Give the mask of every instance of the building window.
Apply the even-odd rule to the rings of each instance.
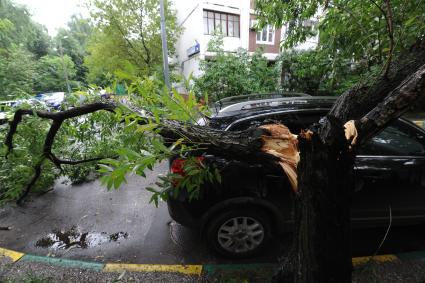
[[[256,41],[257,43],[266,44],[274,44],[274,39],[275,33],[274,29],[272,25],[266,25],[262,30],[258,31],[257,30]]]
[[[232,14],[214,11],[205,10],[203,11],[204,29],[204,34],[212,35],[215,32],[221,32],[224,36],[233,37],[239,37],[240,33],[240,19],[239,15]]]

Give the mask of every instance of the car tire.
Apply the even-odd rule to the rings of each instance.
[[[246,258],[257,254],[264,250],[270,238],[270,222],[266,214],[257,208],[245,209],[236,208],[231,210],[214,215],[211,219],[206,228],[206,239],[209,246],[215,251],[221,255],[230,258]]]

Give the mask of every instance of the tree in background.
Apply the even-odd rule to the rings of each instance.
[[[87,44],[92,32],[93,27],[91,21],[88,19],[82,18],[81,15],[73,15],[70,20],[67,24],[67,28],[63,28],[59,29],[57,34],[54,39],[54,42],[57,50],[62,49],[64,54],[69,56],[72,60],[75,65],[76,70],[76,74],[75,81],[81,82],[84,86],[87,83],[86,78],[88,70],[84,63],[84,57],[87,56]]]
[[[37,75],[37,62],[35,59],[33,54],[24,48],[20,47],[15,47],[8,50],[0,50],[0,100],[11,100],[17,97],[21,97],[32,93],[35,87],[35,78]]]
[[[34,23],[25,7],[13,4],[10,0],[0,0],[0,81],[1,85],[0,92],[0,100],[9,100],[19,96],[24,96],[33,92],[34,88],[34,80],[37,75],[36,60],[50,51],[50,45],[49,38],[44,28],[38,24]]]
[[[99,78],[107,78],[107,74],[115,75],[116,71],[121,71],[123,73],[141,76],[151,75],[156,72],[161,72],[162,56],[161,49],[159,4],[159,0],[132,0],[128,1],[118,0],[91,0],[92,8],[92,16],[97,24],[88,45],[88,51],[89,55],[85,58],[85,64],[89,70],[88,77],[88,81],[100,84],[108,83],[99,80]],[[169,1],[165,1],[165,12],[167,28],[167,37],[169,49],[169,54],[172,55],[175,51],[174,45],[180,33],[180,29],[177,24],[176,13],[172,8]]]
[[[0,27],[1,37],[0,46],[7,49],[19,45],[31,52],[38,58],[47,54],[48,54],[50,47],[50,39],[45,28],[32,20],[28,11],[25,6],[15,4],[9,0],[0,0],[0,18],[2,23],[8,25],[7,32]]]
[[[311,94],[340,94],[368,73],[370,75],[379,73],[383,68],[387,69],[391,59],[409,46],[425,26],[425,6],[421,0],[396,0],[386,1],[336,0],[332,1],[320,0],[294,1],[256,0],[258,18],[265,22],[288,27],[283,46],[286,50],[296,46],[311,37],[318,34],[319,42],[316,50],[298,53],[284,52],[283,56],[282,73],[293,81],[282,81],[284,88],[289,87],[296,90],[303,90],[307,87]],[[312,85],[306,86],[304,80],[309,74],[314,75],[309,79]],[[313,25],[307,24],[313,20],[317,19],[317,23]],[[286,64],[290,60],[290,67]]]
[[[66,55],[63,56],[47,55],[40,58],[37,63],[37,76],[35,84],[35,90],[54,92],[55,91],[62,91],[67,92],[67,87],[66,82],[64,78],[66,71],[72,90],[79,86],[76,80],[77,78],[77,71],[74,63],[70,56]]]
[[[15,4],[9,0],[0,0],[0,82],[2,86],[0,90],[0,100],[9,100],[33,95],[40,92],[61,91],[66,91],[64,72],[68,74],[72,88],[80,88],[85,82],[86,70],[82,60],[86,54],[85,49],[85,43],[90,35],[91,26],[87,20],[77,16],[73,16],[68,24],[68,29],[60,29],[55,41],[57,46],[53,48],[53,44],[45,28],[39,24],[32,21],[30,14],[25,7]],[[58,39],[62,40],[64,56],[60,53]]]
[[[225,52],[223,49],[223,37],[219,35],[215,35],[210,41],[208,45],[208,51],[215,52],[215,56],[210,59],[205,59],[200,62],[200,69],[203,73],[199,78],[195,78],[195,89],[199,97],[207,93],[212,100],[218,100],[222,98],[231,96],[255,93],[260,93],[276,91],[278,78],[278,69],[273,65],[269,65],[268,61],[262,54],[261,50],[257,50],[252,56],[244,49],[240,48],[234,53]]]

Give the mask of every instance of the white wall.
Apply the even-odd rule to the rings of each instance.
[[[177,19],[184,29],[182,34],[176,45],[177,60],[183,75],[187,77],[192,71],[194,76],[198,76],[201,74],[199,70],[199,60],[211,55],[207,50],[208,43],[212,36],[208,35],[204,35],[203,24],[203,11],[204,9],[236,14],[240,15],[240,37],[224,37],[223,42],[225,51],[234,52],[240,47],[248,49],[249,33],[249,10],[250,0],[239,0],[235,1],[217,0],[204,1],[200,0],[173,0],[175,9],[177,10]],[[200,53],[189,58],[187,55],[187,49],[196,44],[195,39],[200,45]]]

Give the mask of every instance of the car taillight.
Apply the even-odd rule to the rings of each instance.
[[[178,158],[172,161],[170,171],[174,174],[178,174],[182,176],[185,176],[184,168],[184,164],[186,161],[186,159],[182,159]],[[201,162],[205,159],[203,156],[196,157],[196,159],[200,162]]]

